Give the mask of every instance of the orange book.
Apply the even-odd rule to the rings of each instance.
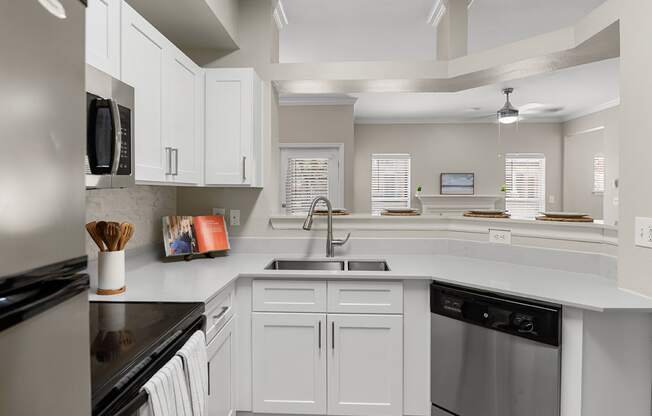
[[[209,216],[198,216],[193,218],[196,237],[199,252],[204,253],[212,251],[222,251],[230,249],[227,230],[223,216],[219,215],[213,215]]]

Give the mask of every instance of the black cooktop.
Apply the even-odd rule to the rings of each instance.
[[[203,315],[204,307],[203,303],[161,303],[139,302],[90,302],[90,346],[91,372],[93,405],[103,399],[129,372],[138,371],[139,364],[143,365],[143,362],[177,332],[184,330]]]

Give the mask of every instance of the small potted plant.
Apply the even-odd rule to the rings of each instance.
[[[417,185],[416,191],[416,195],[417,197],[421,196],[422,192],[422,187],[421,185]]]

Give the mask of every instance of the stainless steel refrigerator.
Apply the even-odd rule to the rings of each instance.
[[[78,0],[0,0],[0,415],[47,415],[86,416],[90,414],[89,315],[87,295],[88,277],[83,272],[86,266],[84,243],[85,198],[84,169],[85,140],[84,32],[85,2]]]

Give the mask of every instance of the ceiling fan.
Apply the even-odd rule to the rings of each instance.
[[[525,104],[516,108],[510,101],[510,95],[514,92],[514,88],[509,87],[503,89],[502,92],[506,98],[505,105],[494,113],[483,116],[480,118],[489,117],[496,117],[497,122],[501,124],[512,124],[524,119],[529,116],[543,114],[552,114],[563,110],[563,107],[556,106],[534,102]]]

